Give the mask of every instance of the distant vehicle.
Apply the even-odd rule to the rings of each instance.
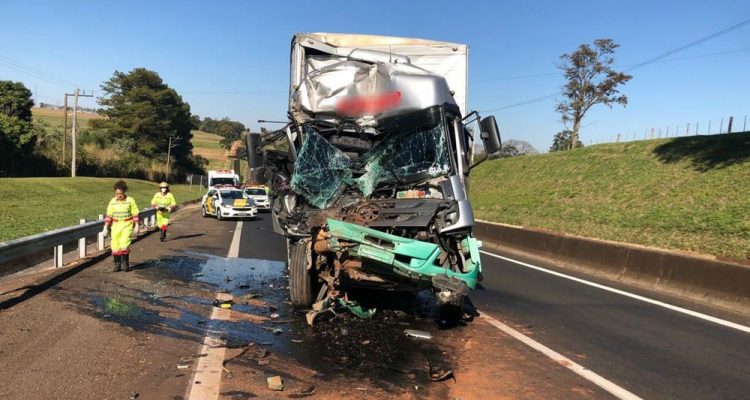
[[[256,207],[260,210],[270,210],[270,202],[268,194],[267,186],[251,186],[244,189],[245,194],[249,197],[254,201]]]
[[[223,170],[216,170],[208,171],[208,188],[210,189],[218,187],[232,187],[239,188],[240,184],[240,179],[239,175],[235,173],[234,169],[225,169]]]
[[[234,188],[215,188],[210,190],[202,197],[201,208],[203,217],[213,216],[220,220],[227,218],[249,217],[253,217],[258,213],[257,208],[254,204],[252,199],[241,190]]]

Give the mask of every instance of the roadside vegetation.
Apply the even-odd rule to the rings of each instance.
[[[225,168],[228,166],[227,152],[221,143],[224,137],[199,130],[192,130],[192,136],[193,154],[207,159],[206,170],[213,170]]]
[[[105,212],[107,204],[113,196],[112,187],[117,178],[76,177],[78,178],[0,178],[0,196],[4,201],[0,209],[0,242],[77,224],[82,217],[92,221]],[[151,198],[158,190],[158,183],[132,179],[125,179],[129,187],[128,194],[134,198],[141,209],[149,207]],[[198,185],[172,185],[171,189],[178,203],[198,198],[204,193]]]
[[[473,170],[470,193],[476,217],[485,220],[542,229],[588,237],[726,257],[741,260],[750,260],[750,132],[725,135],[686,137],[615,144],[598,145],[561,152],[491,160]]]

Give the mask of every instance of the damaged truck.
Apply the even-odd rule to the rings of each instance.
[[[466,112],[468,53],[467,45],[418,39],[363,35],[315,33],[294,35],[292,42],[288,118],[286,127],[269,133],[247,135],[247,155],[251,173],[256,181],[268,183],[272,202],[271,213],[274,231],[287,237],[290,296],[294,306],[306,307],[345,288],[360,287],[411,291],[432,290],[439,304],[447,310],[460,311],[464,297],[483,278],[479,250],[482,243],[472,236],[473,212],[466,194],[470,170],[501,148],[500,136],[494,117],[480,118],[477,112]]]

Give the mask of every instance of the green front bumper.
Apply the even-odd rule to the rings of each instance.
[[[354,224],[332,219],[327,220],[331,237],[328,241],[329,248],[345,251],[351,256],[393,266],[396,273],[413,279],[428,280],[435,276],[442,275],[460,280],[470,289],[474,289],[481,269],[480,254],[481,241],[469,236],[460,243],[466,260],[464,273],[455,272],[436,264],[441,251],[438,245],[413,239],[409,239],[385,233],[369,228]],[[339,239],[354,244],[350,247],[345,247],[340,244]]]

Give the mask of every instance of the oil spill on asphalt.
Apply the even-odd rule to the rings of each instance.
[[[452,346],[446,344],[446,337],[460,337],[460,332],[452,331],[440,341],[436,338],[425,340],[409,338],[404,333],[404,329],[419,329],[435,333],[441,328],[436,321],[436,306],[430,293],[421,293],[416,295],[385,292],[349,291],[349,298],[357,301],[365,308],[378,309],[372,319],[360,319],[349,313],[340,313],[311,327],[306,324],[303,311],[295,311],[288,301],[286,266],[284,262],[254,259],[226,258],[198,253],[185,253],[164,257],[137,265],[134,272],[150,282],[137,290],[120,285],[118,294],[97,292],[89,295],[88,302],[91,314],[139,331],[191,340],[201,344],[207,332],[220,336],[230,348],[242,348],[252,343],[289,358],[300,364],[317,372],[316,380],[323,382],[342,378],[382,383],[392,387],[426,386],[430,384],[428,374],[430,368],[450,369],[454,360]],[[236,318],[226,321],[209,319],[216,292],[230,292],[235,299],[231,309]],[[232,361],[258,369],[258,361],[248,357]],[[264,371],[283,374],[284,366],[268,365]]]

